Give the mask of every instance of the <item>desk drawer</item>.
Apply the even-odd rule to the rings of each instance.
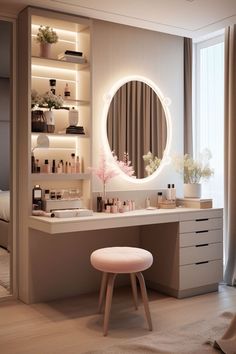
[[[180,251],[180,265],[194,264],[195,263],[213,260],[223,259],[223,243],[214,243],[212,244],[204,244],[196,246],[181,248]]]
[[[198,219],[187,221],[183,221],[179,223],[179,233],[187,233],[191,232],[207,230],[222,229],[223,227],[223,219],[221,218],[209,218],[211,219],[205,218],[200,218],[202,219]]]
[[[193,246],[205,243],[213,243],[222,242],[223,240],[223,231],[222,229],[219,229],[215,230],[209,230],[197,231],[190,233],[184,233],[179,235],[179,243],[180,247],[184,247]]]
[[[188,265],[180,266],[180,277],[179,290],[188,289],[194,288],[206,285],[215,284],[220,282],[223,278],[223,262],[220,260],[216,260],[214,261],[209,261],[208,263]]]

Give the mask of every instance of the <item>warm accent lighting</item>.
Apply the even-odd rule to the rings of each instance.
[[[107,134],[107,116],[110,104],[114,95],[121,86],[130,81],[141,81],[145,83],[151,87],[155,92],[161,101],[166,118],[167,130],[167,139],[166,146],[161,163],[158,169],[151,175],[147,177],[141,179],[137,179],[130,177],[124,173],[120,173],[121,177],[126,180],[133,183],[138,184],[146,183],[156,178],[161,172],[165,165],[170,164],[171,159],[169,158],[170,146],[172,139],[172,127],[170,114],[168,106],[171,104],[170,98],[164,96],[160,89],[156,85],[153,81],[145,77],[134,75],[136,76],[127,76],[117,81],[111,88],[104,97],[103,119],[101,128],[102,130],[101,134],[104,148],[105,152],[114,166],[116,168],[120,171],[119,167],[115,164],[114,160],[109,144]]]

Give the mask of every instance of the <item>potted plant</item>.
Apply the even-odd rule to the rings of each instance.
[[[49,111],[45,111],[46,120],[47,126],[47,132],[50,133],[54,133],[55,129],[55,121],[52,109],[58,109],[62,107],[63,105],[63,99],[60,95],[58,96],[54,94],[50,91],[47,91],[42,97],[42,106],[49,109],[47,110]]]
[[[46,119],[43,110],[40,110],[39,107],[42,106],[43,102],[43,99],[35,89],[32,89],[31,94],[31,118],[32,132],[46,132],[47,127],[46,124]]]
[[[214,173],[213,169],[210,168],[209,161],[212,157],[209,149],[204,149],[200,154],[198,159],[194,159],[188,154],[186,154],[182,157],[174,157],[173,161],[177,172],[183,174],[184,180],[184,197],[195,198],[201,198],[201,181],[205,180],[205,181],[209,179]]]
[[[51,44],[56,43],[58,40],[58,36],[55,30],[52,28],[48,26],[44,26],[40,25],[39,29],[38,27],[38,32],[36,37],[36,41],[40,43],[40,56],[43,57],[50,57],[51,51]]]

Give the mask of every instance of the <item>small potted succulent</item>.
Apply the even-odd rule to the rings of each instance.
[[[58,40],[58,36],[55,30],[52,28],[48,26],[44,26],[40,25],[39,29],[38,27],[38,32],[36,37],[36,41],[40,43],[40,56],[43,57],[50,57],[51,51],[51,44],[56,43]]]

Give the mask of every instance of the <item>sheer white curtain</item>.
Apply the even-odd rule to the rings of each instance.
[[[212,198],[214,207],[223,207],[224,197],[224,120],[224,36],[218,36],[218,37],[196,44],[195,48],[196,62],[196,96],[194,122],[193,126],[194,148],[194,155],[196,158],[203,149],[209,148],[212,154],[212,158],[209,163],[214,170],[214,176],[202,185],[202,197],[207,197]]]

